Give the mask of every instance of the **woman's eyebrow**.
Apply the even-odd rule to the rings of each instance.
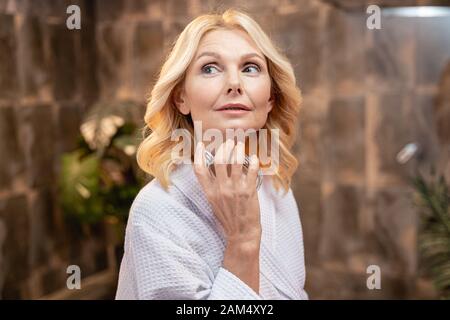
[[[219,54],[215,52],[211,52],[207,51],[200,54],[199,54],[195,60],[197,60],[204,56],[212,56],[218,59],[222,58],[221,57],[220,54]],[[259,54],[255,53],[248,53],[241,56],[241,60],[246,59],[252,57],[256,57],[264,61],[264,60]]]

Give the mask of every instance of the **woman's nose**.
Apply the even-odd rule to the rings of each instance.
[[[242,94],[242,88],[241,84],[239,80],[239,78],[233,78],[235,79],[230,79],[228,83],[228,87],[227,94],[233,93],[233,92],[238,94]]]
[[[242,90],[243,92],[240,82],[239,75],[235,74],[231,75],[231,73],[228,80],[228,87],[227,94],[229,94],[233,92],[233,91],[239,94],[242,94]]]
[[[233,91],[239,94],[242,94],[242,90],[239,84],[231,84],[233,85],[229,85],[227,93],[229,94],[233,92]]]

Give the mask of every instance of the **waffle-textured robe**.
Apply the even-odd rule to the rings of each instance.
[[[124,255],[121,261],[116,299],[241,299],[245,300],[280,299],[308,299],[308,294],[304,291],[305,273],[302,228],[297,205],[291,190],[285,195],[282,190],[276,191],[267,176],[263,177],[263,182],[258,192],[260,207],[262,234],[260,254],[260,286],[259,295],[244,282],[222,266],[223,257],[226,244],[220,224],[210,206],[193,170],[192,164],[182,164],[171,175],[172,184],[166,192],[155,178],[142,188],[132,204],[126,229]]]

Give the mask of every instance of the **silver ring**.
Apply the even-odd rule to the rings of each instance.
[[[213,169],[214,160],[214,156],[207,150],[205,150],[204,155],[205,159],[205,163],[209,170],[212,175],[215,176]],[[262,172],[260,168],[258,171],[257,180],[257,184],[256,188],[258,191],[262,183]],[[248,170],[250,163],[250,159],[246,154],[245,156],[244,162],[243,164],[244,168]]]

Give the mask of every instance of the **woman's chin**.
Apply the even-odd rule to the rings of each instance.
[[[204,132],[208,131],[208,129],[213,130],[219,130],[225,136],[227,131],[231,131],[231,133],[236,133],[240,131],[244,131],[245,133],[249,133],[252,131],[257,131],[262,128],[265,124],[259,125],[252,122],[242,121],[223,121],[225,122],[218,123],[214,126],[207,126],[206,128],[202,128]]]
[[[238,131],[243,130],[243,131],[252,130],[257,130],[261,128],[261,126],[257,126],[253,123],[241,122],[235,121],[231,121],[228,123],[224,123],[220,128],[220,130],[224,132],[227,130],[234,130]]]

